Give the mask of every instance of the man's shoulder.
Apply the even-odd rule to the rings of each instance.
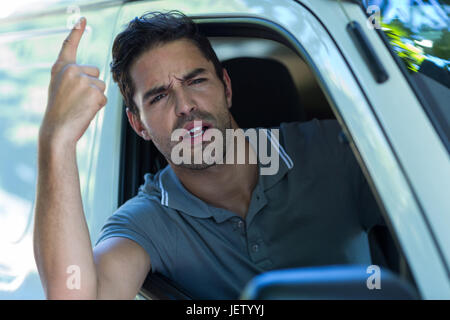
[[[158,203],[156,204],[161,204],[162,194],[165,191],[163,187],[162,178],[164,174],[166,179],[171,178],[171,172],[168,172],[171,170],[170,165],[166,166],[155,173],[148,173],[144,174],[144,182],[139,188],[137,196],[139,198],[147,199],[150,201]]]
[[[154,217],[165,213],[165,208],[161,202],[160,175],[163,169],[154,174],[148,173],[144,175],[144,183],[140,186],[137,194],[125,202],[116,210],[115,215],[128,216],[138,220],[142,219],[146,219],[152,216]]]
[[[313,119],[306,122],[284,122],[279,125],[280,133],[280,140],[285,148],[289,149],[293,148],[298,149],[299,145],[305,148],[320,148],[327,147],[325,148],[333,147],[329,145],[338,143],[338,137],[341,131],[342,131],[337,120],[331,119],[320,120],[318,119]]]
[[[279,127],[282,132],[286,135],[299,136],[304,136],[305,138],[312,137],[329,132],[336,133],[340,131],[340,127],[338,121],[334,119],[324,119],[320,120],[316,118],[305,122],[294,121],[296,122],[285,122],[281,123]]]
[[[164,208],[157,199],[146,194],[139,192],[137,195],[127,200],[126,202],[119,206],[112,216],[116,219],[121,219],[130,221],[134,221],[136,223],[143,223],[146,221],[160,217],[164,214]]]

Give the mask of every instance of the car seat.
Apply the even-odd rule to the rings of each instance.
[[[272,127],[277,126],[282,122],[305,121],[306,117],[305,109],[302,104],[293,80],[287,68],[280,62],[272,59],[260,58],[234,58],[223,62],[222,65],[227,70],[231,80],[233,96],[232,105],[230,111],[239,126],[243,128],[262,127]]]

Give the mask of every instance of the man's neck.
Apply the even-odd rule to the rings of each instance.
[[[248,209],[253,191],[258,181],[259,172],[258,164],[254,164],[248,161],[251,157],[256,157],[256,153],[246,139],[246,159],[245,164],[228,164],[228,161],[223,164],[217,164],[202,170],[194,170],[172,165],[171,166],[177,176],[185,188],[194,195],[200,199],[213,206],[226,209],[234,212],[245,219]]]

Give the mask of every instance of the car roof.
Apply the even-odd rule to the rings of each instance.
[[[93,9],[97,7],[104,7],[119,6],[126,2],[131,2],[128,0],[47,0],[45,1],[29,0],[27,1],[18,3],[17,5],[11,7],[11,12],[7,13],[3,16],[0,15],[0,23],[21,20],[25,18],[39,17],[44,15],[63,14],[67,14],[70,7],[82,9],[83,11]],[[330,0],[296,0],[299,2],[303,2],[312,8]],[[333,0],[336,1],[351,2],[361,4],[366,0]],[[277,0],[273,0],[274,6]],[[136,0],[132,2],[138,2],[140,0]],[[152,1],[150,0],[141,0],[143,1]]]

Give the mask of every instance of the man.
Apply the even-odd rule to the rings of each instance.
[[[205,150],[212,142],[206,138],[214,130],[225,135],[227,130],[240,128],[228,111],[232,104],[231,80],[220,64],[207,39],[200,34],[192,20],[179,13],[151,13],[135,19],[114,41],[112,71],[128,107],[126,111],[131,126],[144,140],[152,140],[170,164],[155,175],[148,174],[137,196],[129,200],[109,218],[93,251],[83,213],[75,151],[76,144],[98,110],[106,104],[105,85],[98,77],[100,73],[96,67],[76,65],[76,50],[86,24],[85,18],[69,35],[52,70],[48,106],[39,134],[39,170],[34,239],[37,265],[48,298],[115,299],[135,297],[149,271],[161,273],[177,283],[195,298],[237,298],[244,285],[256,274],[272,269],[329,264],[371,263],[366,232],[381,219],[359,168],[348,146],[338,143],[339,125],[334,121],[281,124],[279,136],[270,134],[258,136],[259,143],[263,139],[278,152],[282,162],[274,175],[260,175],[262,165],[256,150],[245,140],[245,163],[173,163],[173,150],[181,141],[171,139],[175,130],[184,129],[183,143],[187,143],[192,155]],[[77,265],[81,273],[79,290],[70,290],[67,286],[67,266]],[[231,152],[226,148],[224,159],[235,160]]]

